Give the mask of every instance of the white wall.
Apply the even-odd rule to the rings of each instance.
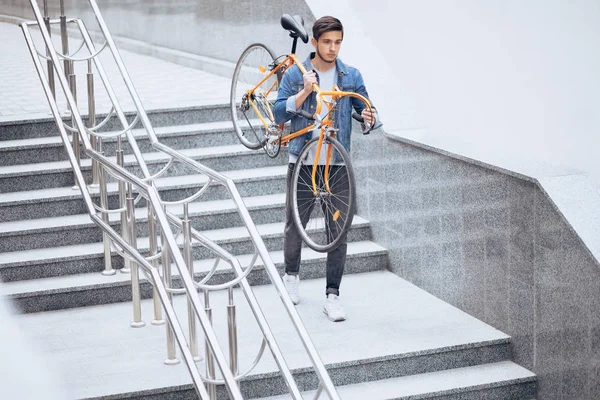
[[[514,159],[537,160],[567,165],[588,172],[600,188],[600,163],[596,154],[600,151],[600,3],[596,0],[386,0],[342,0],[327,2],[307,0],[317,18],[325,14],[339,16],[347,30],[341,57],[359,67],[365,76],[370,93],[381,112],[388,131],[401,131],[407,136],[486,162],[508,164]],[[370,57],[364,58],[372,48],[376,49]]]

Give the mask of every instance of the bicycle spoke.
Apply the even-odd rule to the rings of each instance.
[[[248,118],[246,113],[243,113],[246,120],[247,121],[249,126],[257,140],[257,141],[261,141],[260,140],[258,136],[254,127]],[[245,136],[245,134],[243,131],[242,134],[243,135]]]
[[[263,45],[256,44],[248,47],[242,54],[235,68],[230,95],[230,108],[235,132],[242,144],[251,149],[258,149],[266,143],[268,132],[261,120],[267,121],[269,125],[273,123],[273,115],[272,111],[278,88],[278,79],[276,74],[268,75],[274,60],[273,53]],[[254,87],[264,79],[267,78],[260,86]],[[250,102],[249,95],[254,104],[254,108]],[[263,95],[269,91],[269,97]]]
[[[318,251],[328,251],[338,245],[350,227],[353,218],[354,194],[352,170],[348,168],[349,158],[342,146],[334,139],[326,138],[321,150],[327,152],[327,146],[332,146],[333,154],[340,154],[338,162],[343,165],[330,165],[328,169],[323,165],[318,165],[315,172],[316,196],[313,187],[313,165],[307,164],[310,154],[314,154],[318,143],[318,139],[311,140],[301,152],[298,158],[296,167],[293,174],[294,190],[294,197],[297,202],[294,209],[296,214],[295,219],[298,227],[300,221],[306,221],[305,227],[299,229],[302,237],[308,246]]]

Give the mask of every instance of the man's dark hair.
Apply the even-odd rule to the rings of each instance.
[[[332,31],[341,31],[343,39],[343,28],[342,24],[340,20],[334,17],[330,16],[325,16],[318,19],[314,24],[312,30],[314,39],[318,41],[321,35],[327,32]]]

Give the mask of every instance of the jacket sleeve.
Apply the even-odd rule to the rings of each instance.
[[[291,119],[295,114],[295,113],[288,112],[287,105],[288,98],[295,95],[291,83],[291,76],[293,72],[291,69],[284,74],[279,86],[278,95],[275,105],[274,110],[274,115],[276,124],[281,124]]]
[[[375,106],[369,97],[361,72],[356,69],[355,92],[367,98],[371,102],[371,106],[375,109]],[[366,107],[362,101],[357,98],[352,97],[352,105],[358,114],[361,114]],[[378,113],[376,111],[375,116],[376,121],[373,129],[376,129],[382,126],[382,124]]]

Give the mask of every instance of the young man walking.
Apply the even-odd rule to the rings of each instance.
[[[317,82],[322,91],[331,91],[336,84],[342,91],[352,91],[369,98],[360,71],[343,63],[338,57],[343,38],[343,26],[337,18],[326,16],[317,20],[313,26],[313,37],[310,41],[316,50],[302,63],[308,72],[303,75],[295,65],[286,71],[281,82],[275,107],[275,121],[279,124],[291,119],[291,130],[296,131],[307,126],[312,122],[299,115],[298,110],[305,110],[312,114],[316,111],[316,95],[313,91],[313,84]],[[299,286],[300,280],[299,275],[302,240],[293,220],[291,188],[292,172],[298,156],[303,147],[310,139],[312,135],[318,136],[320,132],[316,129],[291,141],[288,148],[289,162],[287,174],[286,217],[284,235],[284,255],[285,273],[283,281],[293,303],[297,305],[300,301]],[[326,299],[324,312],[331,321],[342,321],[347,319],[339,298],[339,289],[345,265],[347,249],[345,236],[339,246],[327,254],[326,271]],[[334,128],[339,129],[337,138],[350,153],[351,116],[353,107],[365,119],[365,123],[371,124],[375,118],[375,128],[381,125],[376,117],[366,110],[361,100],[345,98],[340,101]],[[327,107],[322,107],[322,118],[327,112]]]

